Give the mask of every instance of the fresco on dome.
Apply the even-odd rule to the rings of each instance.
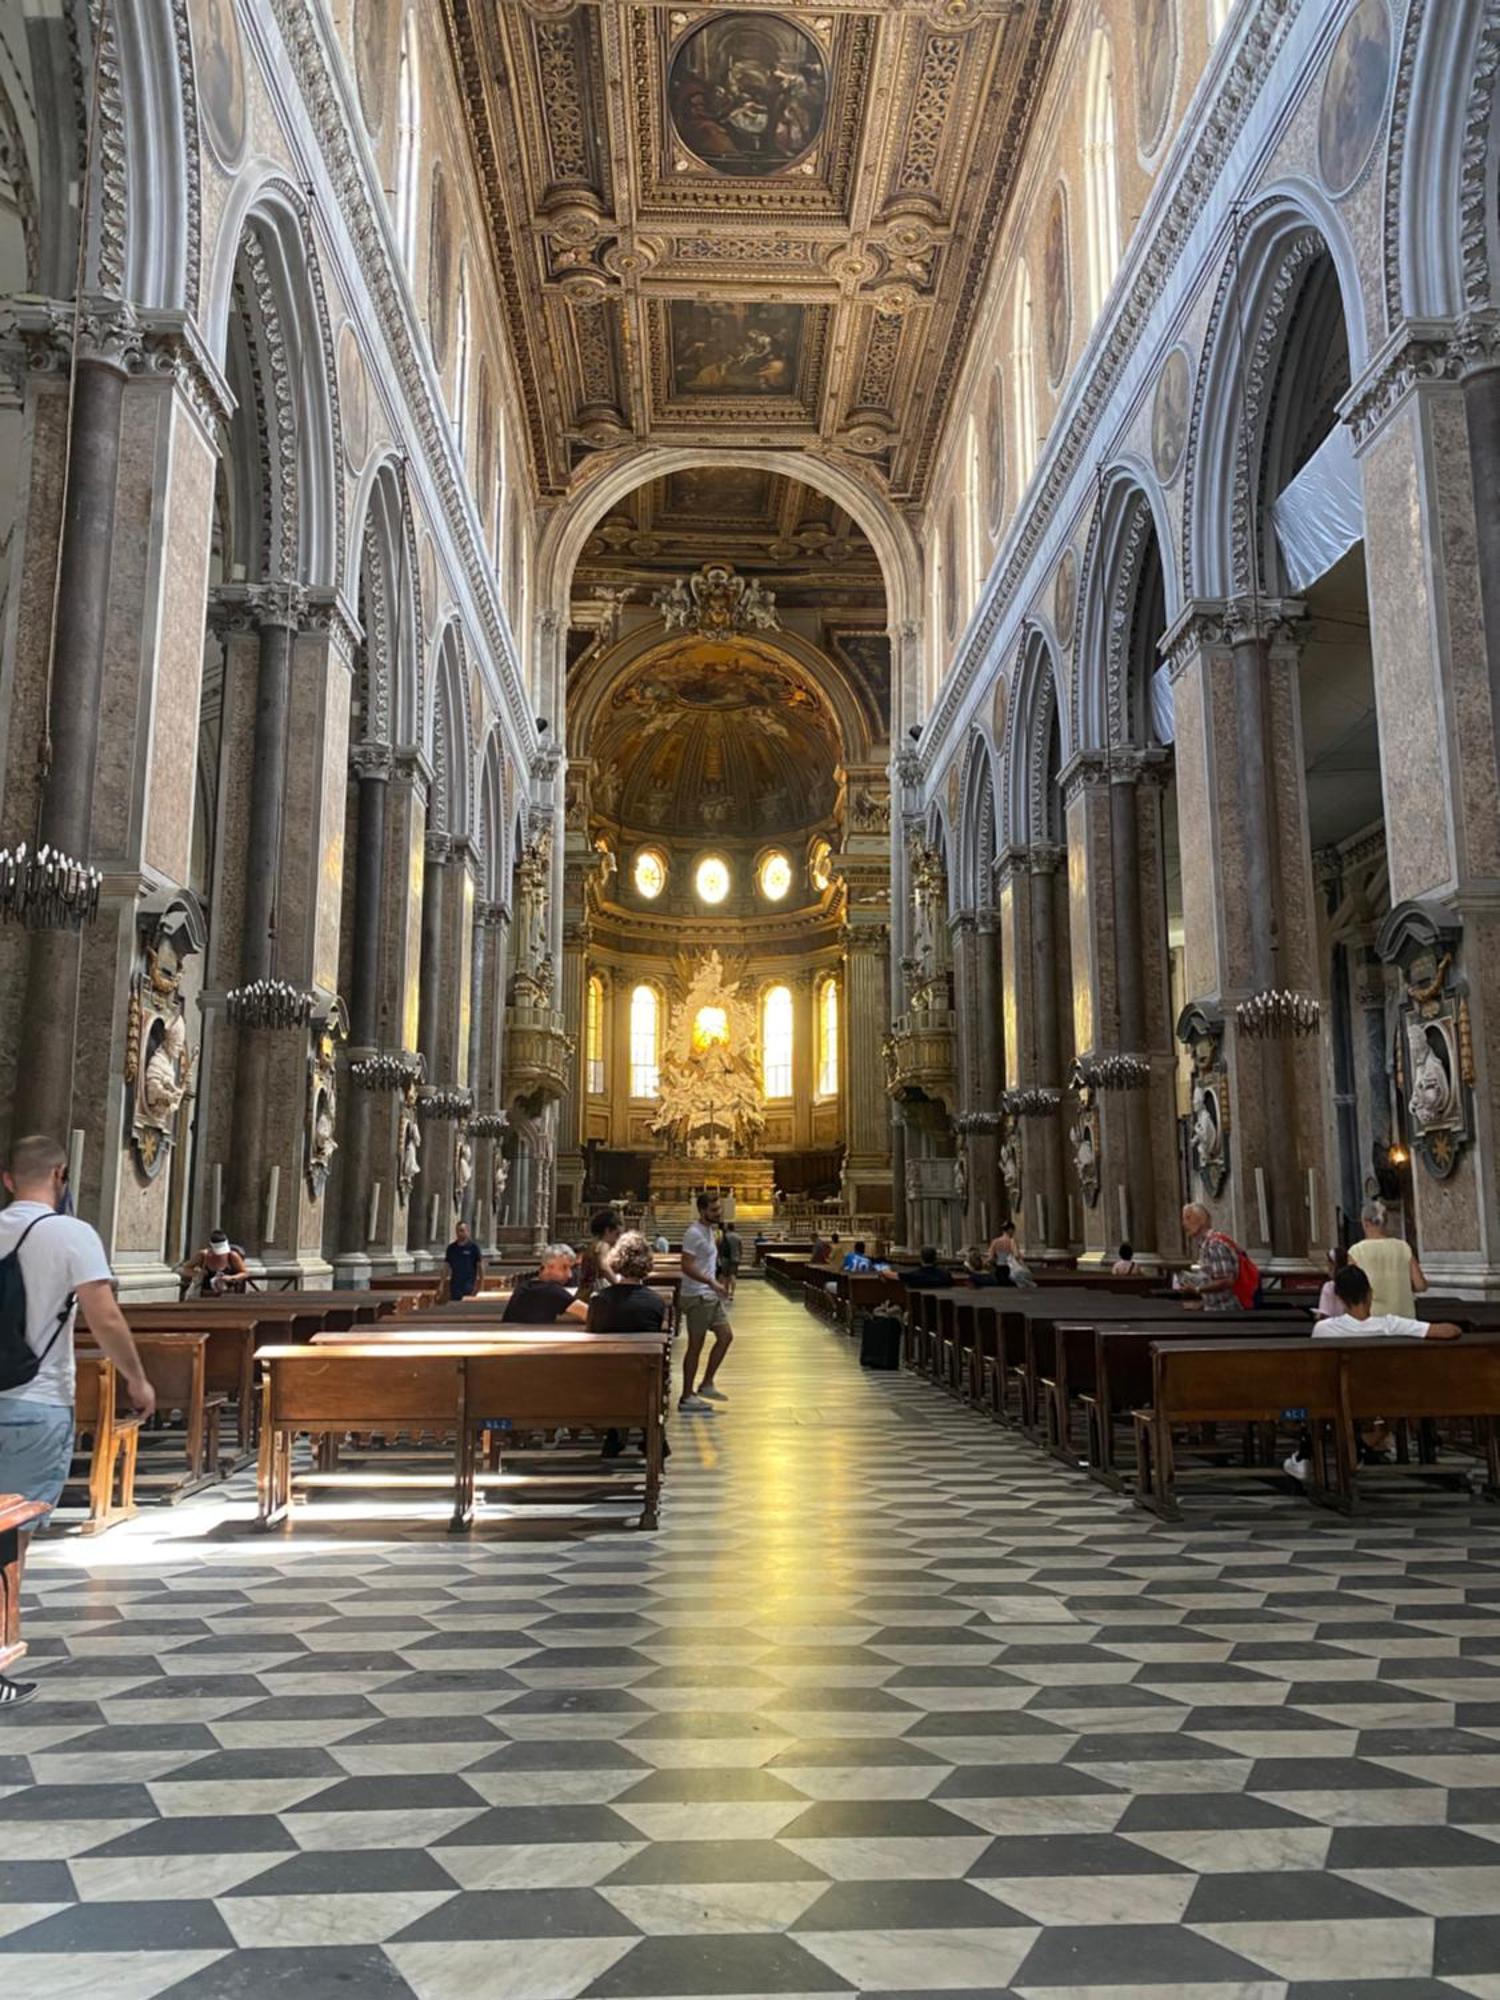
[[[1364,170],[1382,122],[1391,66],[1391,28],[1385,0],[1361,0],[1344,28],[1329,61],[1319,118],[1319,164],[1326,187],[1336,196],[1347,193]]]
[[[818,45],[798,25],[774,15],[740,12],[717,15],[687,34],[672,57],[666,88],[672,124],[681,145],[708,169],[731,177],[763,177],[787,172],[805,158],[823,130],[828,96],[827,69]]]
[[[802,348],[806,308],[796,305],[741,302],[670,300],[667,310],[671,386],[674,396],[716,398],[735,396],[760,398],[791,397],[795,391]]]

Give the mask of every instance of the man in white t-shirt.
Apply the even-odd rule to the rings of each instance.
[[[1372,1310],[1373,1294],[1370,1279],[1360,1267],[1349,1263],[1335,1272],[1332,1282],[1336,1298],[1345,1310],[1316,1324],[1313,1337],[1360,1336],[1396,1336],[1434,1340],[1452,1340],[1461,1337],[1461,1329],[1455,1323],[1422,1321],[1394,1314],[1375,1315]]]
[[[74,1322],[80,1305],[92,1338],[118,1369],[132,1406],[144,1416],[154,1411],[155,1397],[114,1294],[110,1269],[100,1237],[86,1222],[59,1212],[68,1181],[67,1155],[60,1144],[42,1135],[16,1141],[3,1180],[12,1200],[0,1215],[0,1257],[16,1252],[26,1294],[26,1341],[41,1361],[35,1377],[18,1387],[0,1391],[0,1491],[55,1507],[71,1466],[74,1430]],[[30,1698],[36,1686],[0,1676],[0,1712]]]
[[[734,1336],[725,1307],[729,1289],[717,1277],[718,1248],[714,1232],[722,1214],[718,1196],[701,1192],[697,1197],[697,1220],[684,1231],[681,1256],[681,1304],[687,1339],[679,1411],[711,1415],[714,1404],[728,1400],[716,1386],[717,1374]],[[715,1336],[701,1384],[695,1386],[698,1363],[709,1332]]]

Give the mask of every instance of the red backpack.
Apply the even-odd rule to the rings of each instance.
[[[1242,1248],[1221,1231],[1216,1233],[1237,1252],[1238,1266],[1233,1288],[1234,1295],[1242,1309],[1248,1311],[1256,1306],[1261,1296],[1261,1274],[1259,1269]]]

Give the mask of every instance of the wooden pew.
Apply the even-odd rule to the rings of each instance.
[[[86,1514],[80,1530],[85,1536],[98,1533],[137,1512],[134,1491],[141,1417],[132,1410],[119,1408],[120,1389],[114,1365],[102,1353],[82,1348],[76,1352],[74,1469],[82,1465],[81,1476],[70,1468],[69,1487],[84,1486],[86,1493]],[[87,1451],[80,1451],[79,1441],[89,1439]]]
[[[1175,1427],[1226,1423],[1244,1427],[1248,1446],[1256,1427],[1270,1427],[1271,1449],[1264,1463],[1252,1466],[1248,1457],[1233,1470],[1238,1479],[1253,1471],[1282,1475],[1276,1432],[1288,1423],[1311,1436],[1315,1488],[1347,1505],[1352,1479],[1352,1446],[1343,1399],[1345,1356],[1338,1341],[1304,1338],[1285,1340],[1156,1340],[1151,1347],[1151,1392],[1148,1406],[1133,1412],[1137,1441],[1136,1502],[1165,1519],[1177,1519]]]
[[[157,1395],[157,1421],[179,1412],[183,1420],[180,1431],[166,1425],[142,1431],[148,1452],[137,1464],[137,1485],[152,1488],[171,1503],[220,1478],[220,1422],[228,1395],[208,1389],[207,1360],[211,1335],[207,1330],[186,1328],[163,1332],[132,1325],[132,1335],[146,1373]],[[171,1471],[157,1469],[157,1464],[175,1456],[180,1448],[183,1463]],[[80,1346],[79,1355],[93,1350]]]
[[[20,1591],[22,1534],[50,1511],[45,1503],[27,1500],[17,1495],[0,1495],[0,1672],[7,1671],[27,1650],[21,1635]]]
[[[1387,1337],[1323,1336],[1317,1345],[1335,1347],[1344,1355],[1346,1416],[1351,1432],[1351,1458],[1358,1467],[1355,1443],[1361,1427],[1376,1421],[1463,1419],[1471,1421],[1486,1465],[1486,1497],[1500,1499],[1500,1447],[1497,1443],[1497,1425],[1500,1421],[1500,1337],[1485,1332],[1450,1343]],[[1403,1471],[1421,1470],[1451,1477],[1452,1467],[1437,1467],[1424,1450],[1421,1467],[1404,1466]],[[1372,1473],[1357,1469],[1353,1475],[1355,1491]]]
[[[647,1438],[644,1526],[656,1526],[659,1507],[662,1423],[668,1342],[660,1335],[576,1335],[570,1342],[553,1337],[549,1328],[523,1341],[448,1338],[433,1342],[384,1340],[263,1349],[259,1358],[262,1374],[262,1429],[258,1475],[261,1523],[267,1527],[287,1518],[292,1500],[292,1441],[301,1431],[334,1444],[348,1432],[390,1436],[430,1432],[454,1438],[447,1472],[396,1476],[386,1469],[352,1476],[335,1470],[332,1451],[308,1483],[451,1487],[454,1497],[453,1527],[465,1527],[472,1514],[475,1487],[489,1479],[475,1470],[476,1438],[496,1426],[521,1432],[547,1428],[642,1429]],[[619,1484],[617,1474],[593,1474],[587,1484]]]

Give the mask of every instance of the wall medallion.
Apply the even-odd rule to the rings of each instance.
[[[1455,972],[1462,932],[1461,922],[1442,905],[1409,901],[1396,907],[1382,925],[1375,945],[1381,959],[1399,964],[1404,988],[1396,1062],[1396,1087],[1404,1107],[1412,1148],[1436,1179],[1450,1178],[1473,1135],[1472,1095],[1475,1073],[1466,983]]]
[[[338,376],[340,411],[343,425],[343,441],[348,464],[355,473],[362,469],[368,457],[370,430],[370,405],[368,380],[357,338],[351,323],[346,322],[340,331],[338,343]]]
[[[1365,169],[1382,123],[1391,69],[1392,47],[1391,24],[1385,0],[1361,0],[1350,17],[1330,57],[1320,109],[1318,133],[1319,168],[1329,193],[1341,197],[1349,192]]]
[[[137,919],[141,958],[130,988],[124,1076],[129,1092],[127,1111],[130,1143],[142,1174],[151,1181],[166,1163],[177,1134],[180,1109],[189,1092],[194,1055],[188,1045],[182,982],[189,960],[202,951],[206,936],[204,918],[195,898],[185,891],[142,906]]]
[[[1166,486],[1172,482],[1181,464],[1187,441],[1191,399],[1191,381],[1189,360],[1184,350],[1177,348],[1167,358],[1158,381],[1153,405],[1151,443],[1153,466],[1160,481]]]
[[[246,79],[244,53],[233,0],[192,0],[190,15],[200,122],[220,163],[231,171],[238,166],[244,151],[247,133]]]
[[[1077,564],[1075,551],[1070,547],[1064,553],[1058,566],[1054,588],[1054,626],[1060,645],[1065,648],[1071,645],[1075,629],[1077,602]]]
[[[666,83],[671,125],[686,153],[713,173],[736,177],[766,177],[793,171],[805,164],[823,129],[828,100],[828,75],[824,55],[809,34],[786,18],[762,13],[736,12],[717,15],[687,33],[672,54]]]
[[[400,11],[385,0],[359,0],[354,23],[354,48],[356,77],[361,108],[367,129],[373,135],[379,134],[383,125],[391,87],[391,57],[394,32]]]

